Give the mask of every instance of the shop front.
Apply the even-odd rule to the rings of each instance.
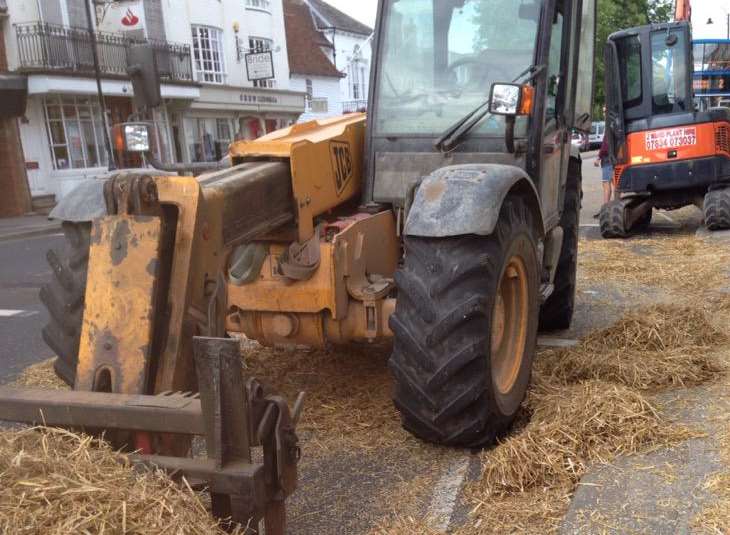
[[[218,161],[226,155],[230,144],[236,140],[251,140],[281,128],[294,124],[304,110],[305,95],[298,92],[241,88],[202,87],[200,99],[191,103],[189,107],[174,114],[173,124],[182,125],[185,139],[184,148],[184,162]]]

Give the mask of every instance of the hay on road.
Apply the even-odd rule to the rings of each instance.
[[[642,390],[699,384],[714,378],[726,368],[713,353],[714,348],[728,341],[727,336],[715,328],[702,310],[683,306],[656,305],[631,312],[612,326],[593,332],[578,345],[568,349],[546,351],[536,360],[536,368],[546,375],[552,376],[567,383],[590,379],[600,380],[621,384]]]
[[[199,498],[190,488],[178,485],[160,472],[134,470],[123,455],[115,452],[104,442],[63,430],[34,428],[0,433],[0,533],[62,535],[73,533],[180,534],[224,534],[217,522],[212,518]]]
[[[641,394],[624,386],[598,381],[588,381],[569,386],[539,381],[531,391],[526,405],[531,413],[530,421],[520,433],[506,439],[493,449],[485,453],[483,459],[484,470],[479,488],[488,494],[502,495],[537,488],[543,489],[558,488],[578,481],[590,464],[605,462],[619,455],[629,454],[659,446],[672,444],[691,436],[686,429],[670,426],[659,414],[656,408]]]
[[[626,283],[680,292],[690,299],[701,301],[704,293],[728,285],[728,267],[730,263],[730,247],[720,247],[711,241],[692,235],[639,236],[626,240],[580,240],[578,259],[582,281],[588,285],[603,281],[618,285]]]
[[[53,366],[55,359],[54,358],[26,367],[20,375],[10,386],[58,390],[59,389],[69,389],[68,385],[56,375]]]

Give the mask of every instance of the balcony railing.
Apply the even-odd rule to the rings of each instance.
[[[87,30],[44,23],[16,24],[20,66],[21,70],[29,71],[75,73],[92,75],[94,71],[92,49],[92,40]],[[110,33],[96,32],[94,35],[99,56],[100,71],[104,75],[116,77],[127,77],[126,68],[126,50],[132,44],[146,42],[154,48],[161,80],[176,82],[193,82],[192,58],[189,45],[169,43],[164,41],[149,40],[141,41]]]
[[[368,100],[354,100],[352,101],[346,101],[342,103],[343,108],[342,113],[352,113],[365,111],[367,110]]]

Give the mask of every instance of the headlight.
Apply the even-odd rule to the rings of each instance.
[[[128,124],[124,126],[125,145],[128,152],[148,152],[150,149],[150,135],[148,126],[143,124]]]

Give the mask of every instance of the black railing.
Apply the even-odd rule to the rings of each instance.
[[[342,113],[352,113],[365,111],[367,110],[368,100],[354,100],[352,101],[346,101],[342,103],[343,108]]]
[[[86,74],[93,74],[92,40],[87,30],[44,23],[16,24],[20,69],[27,71],[62,72]],[[103,75],[126,77],[126,51],[129,46],[136,43],[147,42],[154,48],[161,79],[164,81],[193,82],[191,51],[189,45],[169,43],[164,41],[146,40],[135,40],[115,34],[96,32],[95,36],[99,57],[100,69]]]

